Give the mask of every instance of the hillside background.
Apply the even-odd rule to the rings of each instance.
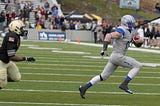
[[[139,16],[143,17],[147,19],[151,19],[156,17],[160,15],[156,13],[154,7],[157,2],[159,2],[160,4],[160,0],[140,0],[140,9],[138,10],[127,9],[123,9],[119,8],[119,1],[121,0],[58,0],[59,2],[62,1],[61,5],[62,11],[66,14],[72,11],[78,10],[78,11],[82,12],[93,13],[98,15],[105,19],[109,22],[117,22],[120,17],[126,14],[137,14]]]

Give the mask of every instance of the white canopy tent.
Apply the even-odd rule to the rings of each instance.
[[[156,24],[160,24],[160,18],[158,19],[157,19],[151,22],[152,23]]]

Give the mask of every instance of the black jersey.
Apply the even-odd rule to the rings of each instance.
[[[3,40],[2,44],[0,48],[0,60],[4,62],[4,63],[8,63],[9,62],[11,57],[15,56],[16,52],[18,49],[20,45],[20,36],[19,36],[15,33],[9,32],[7,33],[6,34],[6,35]]]

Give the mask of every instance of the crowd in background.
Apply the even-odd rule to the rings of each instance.
[[[154,24],[148,24],[144,26],[140,26],[137,31],[139,32],[140,36],[142,36],[144,38],[144,42],[143,47],[155,47],[159,46],[160,48],[160,30],[158,26]]]
[[[23,1],[19,2],[18,0],[13,0],[12,4],[11,2],[10,4],[10,0],[5,0],[5,7],[0,13],[0,30],[4,31],[6,25],[6,28],[10,22],[16,18],[18,18],[22,20],[27,28],[32,28],[40,30],[43,29],[51,29],[49,30],[61,29],[62,31],[69,30],[89,30],[93,32],[94,40],[95,43],[99,43],[103,42],[104,36],[105,38],[106,33],[109,33],[115,30],[115,28],[119,25],[114,25],[111,23],[107,23],[107,22],[104,18],[100,24],[95,21],[89,21],[85,23],[83,23],[79,20],[80,21],[71,21],[73,20],[67,21],[64,16],[59,16],[58,11],[58,6],[56,5],[50,5],[48,1],[49,0],[43,0],[44,4],[43,2],[44,5],[36,5],[31,1]],[[160,45],[158,43],[160,39],[160,35],[159,28],[158,28],[153,25],[149,25],[145,26],[142,26],[138,29],[142,34],[143,32],[142,36],[144,36],[145,40],[144,47],[154,47],[158,45]],[[31,22],[30,19],[30,12],[34,12],[34,22]]]

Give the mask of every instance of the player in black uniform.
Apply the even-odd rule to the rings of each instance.
[[[20,36],[24,36],[27,35],[27,30],[24,30],[24,26],[22,22],[23,21],[17,20],[13,20],[9,25],[9,31],[4,38],[2,44],[0,48],[0,89],[4,88],[7,84],[8,81],[14,81],[12,82],[19,81],[20,81],[21,77],[21,75],[18,68],[14,62],[12,61],[26,61],[33,62],[36,60],[32,57],[24,57],[16,56],[16,52],[19,48],[20,44]]]

